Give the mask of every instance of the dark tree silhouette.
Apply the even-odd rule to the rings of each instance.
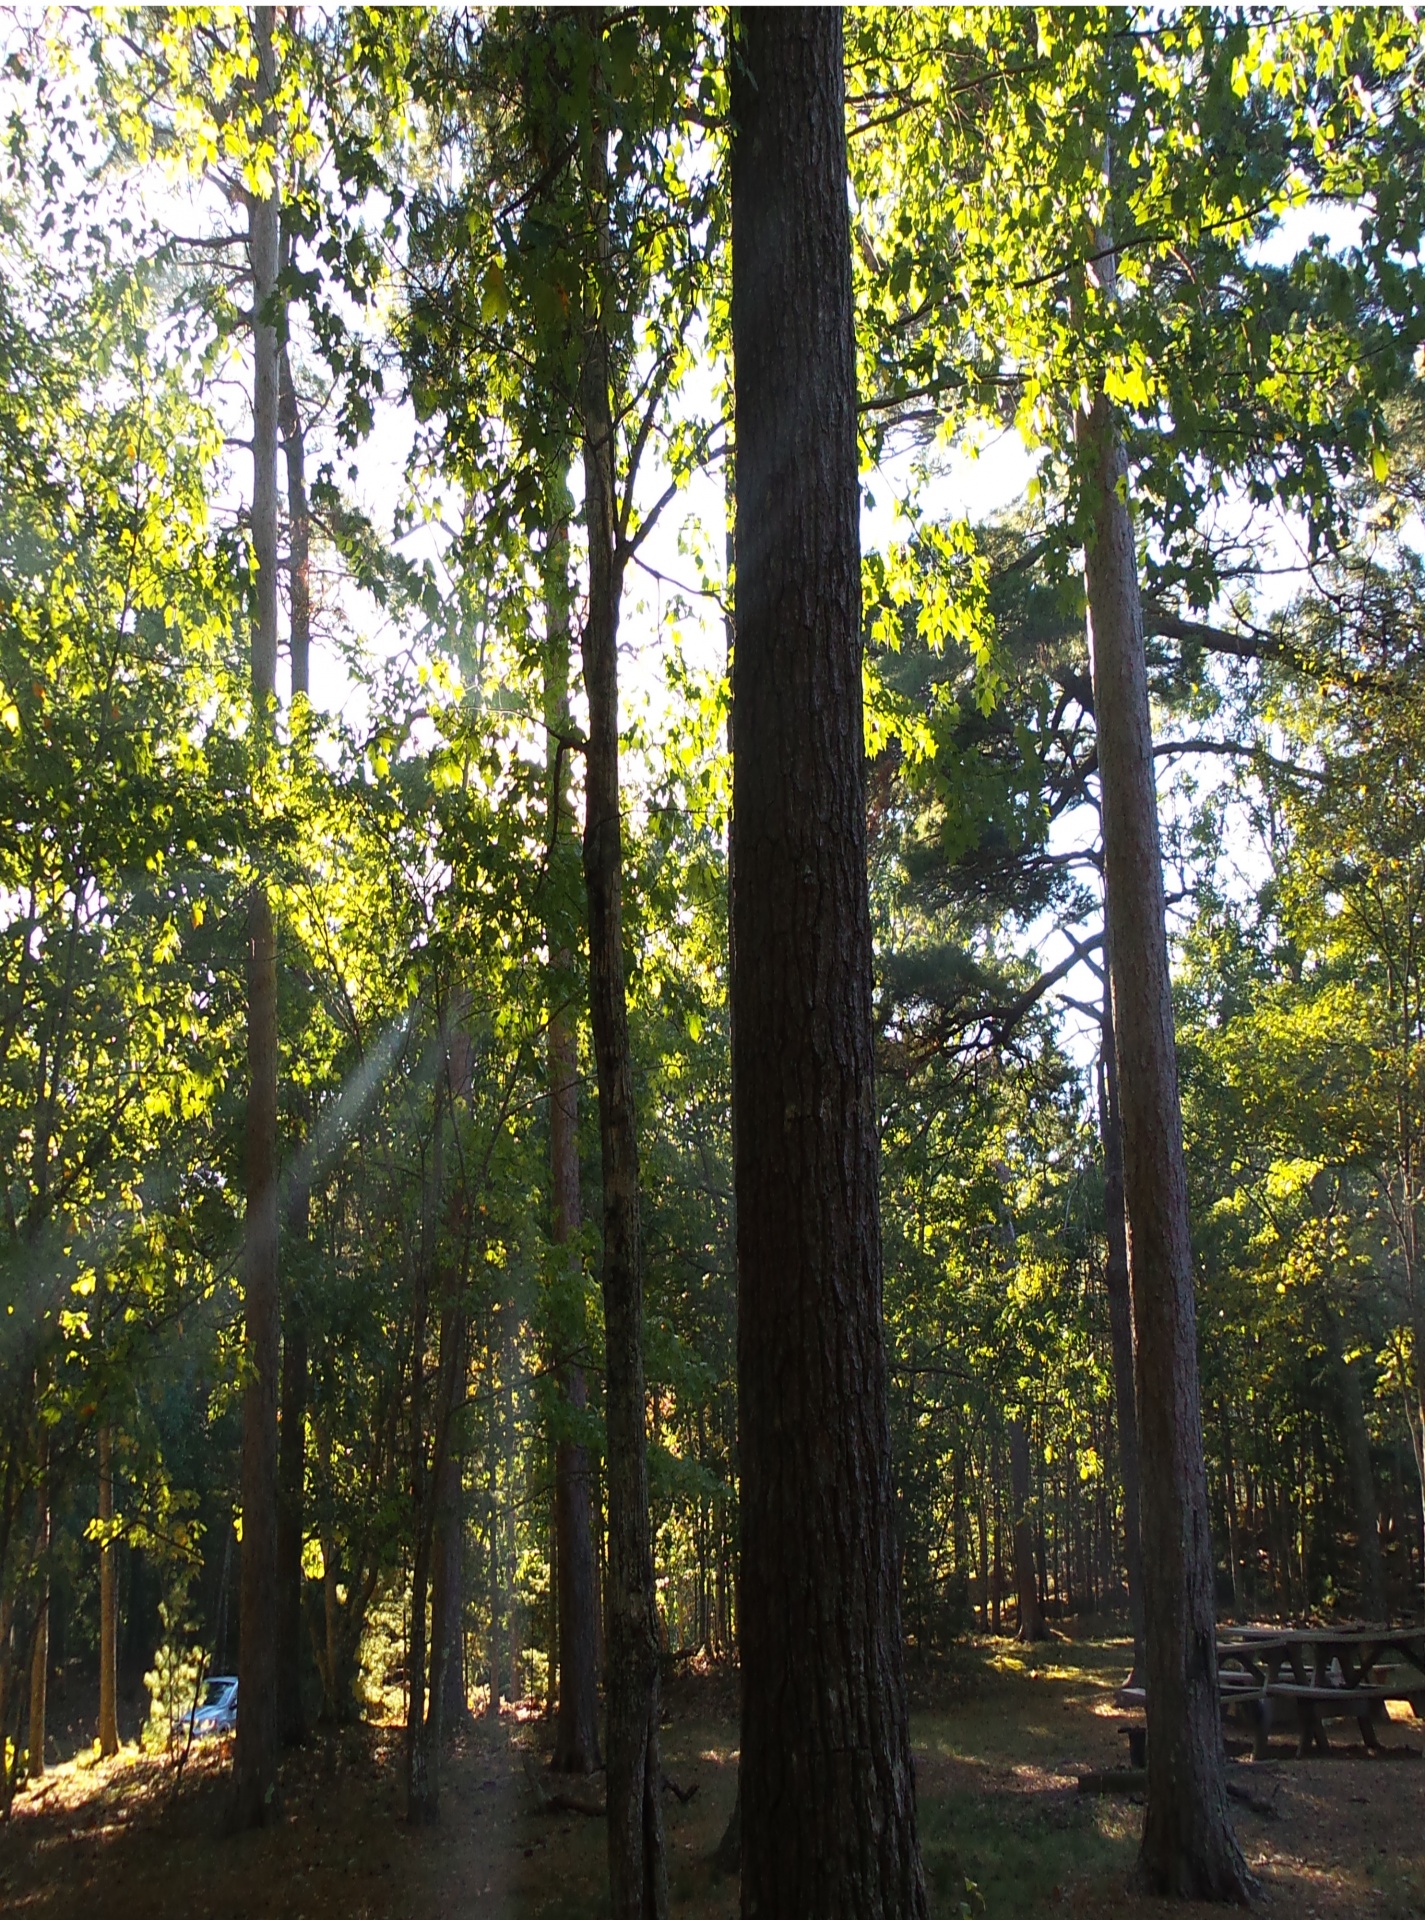
[[[620,604],[627,554],[618,514],[608,338],[601,306],[586,324],[579,397],[590,579],[581,651],[588,712],[583,859],[587,905],[591,1025],[597,1074],[603,1185],[603,1293],[605,1324],[608,1527],[606,1614],[606,1726],[611,1904],[615,1920],[663,1920],[668,1898],[660,1790],[658,1630],[647,1478],[638,1151],[623,946],[623,853],[619,790],[617,645]],[[600,235],[601,267],[607,269],[607,220],[602,131],[594,126],[587,196]]]
[[[739,1308],[742,1727],[742,1912],[762,1918],[924,1915],[902,1656],[882,1308],[877,1125],[872,1056],[872,956],[866,873],[858,470],[841,15],[833,9],[770,9],[741,15],[732,59],[733,330],[737,439],[732,1003]]]
[[[238,1677],[240,1706],[235,1744],[231,1823],[239,1829],[267,1822],[275,1804],[279,1730],[277,1705],[278,1611],[278,1383],[280,1342],[277,1111],[278,1030],[275,927],[267,887],[259,876],[249,894],[248,977],[248,1094],[246,1118],[246,1203],[244,1260],[245,1339],[248,1371],[243,1403],[242,1516]],[[255,739],[261,751],[269,740],[275,694],[277,645],[277,536],[278,334],[273,308],[277,296],[280,213],[275,183],[269,195],[248,197],[248,247],[252,286],[254,355],[252,540],[258,575],[250,660]],[[264,139],[275,138],[274,8],[259,7],[253,16],[258,58],[256,86]]]

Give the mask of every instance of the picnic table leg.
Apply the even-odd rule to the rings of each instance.
[[[1310,1705],[1304,1700],[1297,1700],[1298,1742],[1297,1749],[1298,1757],[1303,1757],[1311,1750],[1312,1716]],[[1294,1681],[1299,1685],[1306,1685],[1300,1652],[1293,1646],[1288,1657]]]
[[[1253,1752],[1254,1761],[1262,1761],[1268,1758],[1272,1720],[1272,1702],[1270,1697],[1264,1693],[1253,1703],[1255,1718]]]
[[[1368,1644],[1360,1650],[1359,1657],[1355,1657],[1343,1646],[1337,1654],[1344,1683],[1349,1688],[1361,1687],[1369,1681],[1374,1666],[1376,1649]],[[1375,1731],[1377,1707],[1374,1702],[1364,1703],[1356,1716],[1366,1750],[1376,1751],[1380,1746]]]
[[[1298,1756],[1303,1757],[1313,1751],[1325,1753],[1330,1751],[1329,1744],[1314,1702],[1300,1698],[1297,1703],[1299,1720]],[[1319,1650],[1316,1658],[1314,1683],[1307,1683],[1300,1652],[1294,1647],[1291,1654],[1291,1663],[1295,1679],[1299,1685],[1324,1684],[1321,1656]]]

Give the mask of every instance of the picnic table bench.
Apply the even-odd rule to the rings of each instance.
[[[1299,1754],[1330,1751],[1322,1721],[1324,1717],[1355,1717],[1367,1749],[1378,1747],[1374,1722],[1388,1700],[1408,1701],[1418,1713],[1425,1710],[1425,1628],[1305,1628],[1241,1627],[1223,1632],[1216,1645],[1221,1703],[1246,1708],[1254,1723],[1254,1758],[1266,1757],[1277,1702],[1293,1705],[1297,1713]],[[1129,1687],[1119,1695],[1125,1705],[1144,1705],[1146,1696],[1142,1687]]]

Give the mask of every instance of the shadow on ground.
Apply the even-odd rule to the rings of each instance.
[[[477,1725],[448,1756],[440,1826],[411,1831],[401,1819],[399,1731],[370,1726],[319,1739],[285,1763],[282,1819],[263,1833],[221,1839],[227,1756],[215,1746],[195,1755],[175,1792],[172,1770],[129,1749],[114,1762],[77,1761],[53,1770],[35,1791],[22,1794],[0,1839],[0,1911],[19,1920],[362,1920],[426,1920],[463,1915],[592,1920],[608,1911],[603,1822],[583,1815],[542,1811],[525,1773],[549,1744],[544,1722],[511,1719]],[[1073,1915],[1082,1920],[1198,1912],[1134,1895],[1129,1886],[1142,1810],[1132,1799],[1079,1796],[1077,1774],[1125,1762],[1127,1717],[1113,1703],[1127,1651],[1122,1643],[1098,1638],[1028,1647],[986,1640],[910,1668],[923,1852],[938,1920]],[[1396,1756],[1368,1757],[1345,1729],[1333,1736],[1333,1754],[1298,1761],[1285,1741],[1251,1775],[1253,1797],[1271,1813],[1238,1808],[1240,1838],[1265,1889],[1264,1911],[1298,1920],[1425,1920],[1425,1763],[1404,1756],[1425,1731],[1414,1721],[1384,1734]],[[736,1775],[736,1684],[731,1674],[684,1675],[668,1686],[664,1767],[690,1800],[665,1796],[673,1909],[679,1920],[734,1920],[737,1882],[716,1876],[709,1860],[730,1811]]]

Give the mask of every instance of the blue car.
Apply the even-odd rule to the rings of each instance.
[[[236,1728],[237,1710],[238,1679],[231,1676],[213,1676],[206,1681],[202,1699],[192,1713],[192,1733],[195,1738],[232,1733]]]

